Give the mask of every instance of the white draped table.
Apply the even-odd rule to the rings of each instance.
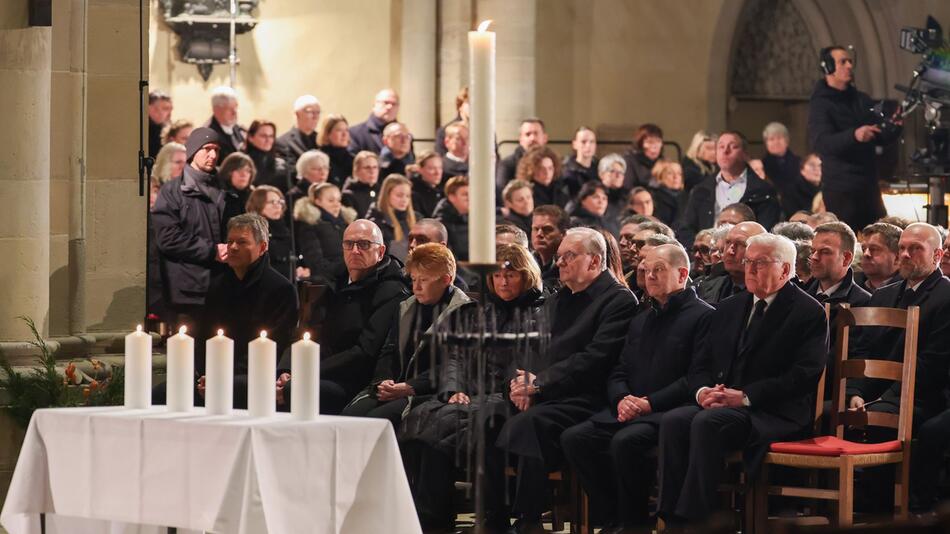
[[[421,531],[391,424],[385,420],[322,416],[311,422],[292,421],[289,414],[253,420],[240,410],[229,416],[208,416],[201,408],[189,413],[168,413],[163,406],[144,410],[105,407],[38,410],[32,418],[0,518],[0,523],[11,534],[39,534],[41,514],[46,514],[47,533],[131,533],[164,532],[169,527],[226,534],[363,533],[417,533]]]

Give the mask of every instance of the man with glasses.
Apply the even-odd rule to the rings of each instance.
[[[766,233],[766,229],[756,222],[743,222],[734,226],[727,234],[720,251],[722,258],[722,270],[717,269],[704,279],[697,288],[697,292],[701,299],[713,306],[718,307],[719,302],[746,289],[745,284],[746,278],[742,262],[745,256],[747,240],[753,236]]]
[[[384,146],[382,137],[384,128],[390,123],[396,121],[398,114],[400,102],[399,96],[395,90],[387,88],[380,91],[376,94],[372,111],[367,120],[350,128],[350,143],[348,149],[351,154],[355,155],[364,150],[379,154]]]
[[[338,414],[350,399],[370,383],[377,357],[382,348],[399,303],[409,296],[409,288],[398,261],[387,255],[381,230],[372,221],[356,220],[347,227],[343,235],[343,265],[330,279],[325,296],[315,305],[310,325],[306,325],[314,334],[314,340],[321,344],[321,409],[323,413]],[[278,386],[284,388],[281,396],[289,409],[290,357],[286,353],[278,366],[282,373]]]
[[[295,125],[277,138],[275,145],[277,152],[286,160],[289,169],[295,170],[297,161],[304,152],[317,149],[316,130],[321,114],[320,102],[315,96],[307,94],[299,97],[295,100],[293,108],[295,116]]]
[[[705,521],[718,505],[717,490],[725,458],[733,451],[743,450],[747,473],[754,476],[771,442],[796,438],[810,429],[816,388],[828,352],[828,325],[821,306],[789,280],[795,275],[796,249],[791,241],[781,236],[761,233],[748,238],[742,263],[747,291],[723,300],[711,317],[709,331],[716,332],[715,342],[705,344],[694,371],[688,375],[688,389],[692,404],[666,412],[660,422],[659,452],[661,477],[658,513],[668,524],[697,523]]]
[[[691,276],[697,282],[700,277],[708,275],[713,262],[711,256],[712,249],[714,245],[713,233],[713,229],[704,229],[696,234],[691,250],[692,269]]]
[[[391,174],[397,174],[406,175],[406,167],[414,162],[415,158],[412,149],[412,136],[408,128],[405,124],[395,121],[384,127],[382,141],[384,146],[381,151],[379,160],[380,168],[380,178],[384,179]]]
[[[516,458],[517,481],[511,509],[519,516],[517,532],[542,532],[541,514],[550,507],[545,501],[547,473],[561,467],[562,455],[559,439],[565,429],[585,420],[603,407],[606,378],[620,349],[638,301],[632,293],[617,282],[606,268],[606,241],[598,231],[587,228],[573,228],[568,230],[558,249],[557,261],[563,286],[546,304],[546,312],[550,320],[551,341],[541,361],[523,361],[511,379],[507,393],[516,413],[501,426],[499,436],[486,460],[488,529],[504,532],[508,529],[509,508],[505,503],[505,466],[508,453]]]

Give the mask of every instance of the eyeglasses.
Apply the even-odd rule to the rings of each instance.
[[[285,206],[286,202],[282,199],[272,199],[274,200],[270,200],[266,201],[266,204],[271,205],[281,206]]]
[[[752,260],[745,258],[740,263],[745,267],[752,267],[756,270],[763,268],[767,265],[777,263],[782,263],[782,260],[768,259],[760,259]]]
[[[568,251],[563,254],[559,255],[555,257],[555,264],[566,264],[571,262],[578,256],[586,255],[589,253],[577,253],[572,251]]]
[[[344,240],[342,243],[344,250],[352,250],[355,245],[359,250],[364,251],[368,250],[374,246],[382,245],[383,244],[366,240]]]

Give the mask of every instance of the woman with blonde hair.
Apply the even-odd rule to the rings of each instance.
[[[266,220],[270,236],[267,253],[272,267],[290,280],[295,280],[297,276],[295,262],[291,262],[291,237],[289,228],[284,218],[286,203],[283,193],[276,187],[268,185],[261,185],[254,188],[249,197],[246,206],[246,212],[258,214]]]
[[[700,182],[706,177],[715,175],[718,171],[716,160],[716,147],[717,135],[701,130],[695,133],[681,163],[684,177],[684,188],[687,192]]]
[[[665,224],[672,226],[684,208],[687,198],[684,191],[684,176],[681,164],[671,161],[660,160],[656,163],[651,171],[652,175],[650,187],[654,202],[654,210],[653,215]]]
[[[412,201],[412,185],[409,179],[399,174],[393,174],[384,179],[377,202],[369,208],[367,219],[378,225],[382,231],[387,252],[404,262],[408,253],[408,236],[412,226],[423,217],[414,211]]]
[[[156,157],[152,172],[152,178],[158,181],[159,186],[175,178],[182,176],[186,162],[186,147],[182,144],[175,142],[169,142],[162,147]]]

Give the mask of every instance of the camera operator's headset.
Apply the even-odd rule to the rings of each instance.
[[[834,73],[836,69],[836,64],[831,52],[834,50],[845,50],[851,55],[852,61],[852,65],[856,68],[856,52],[853,45],[849,45],[845,47],[835,45],[827,47],[821,49],[819,59],[819,70],[825,75],[830,75]]]

